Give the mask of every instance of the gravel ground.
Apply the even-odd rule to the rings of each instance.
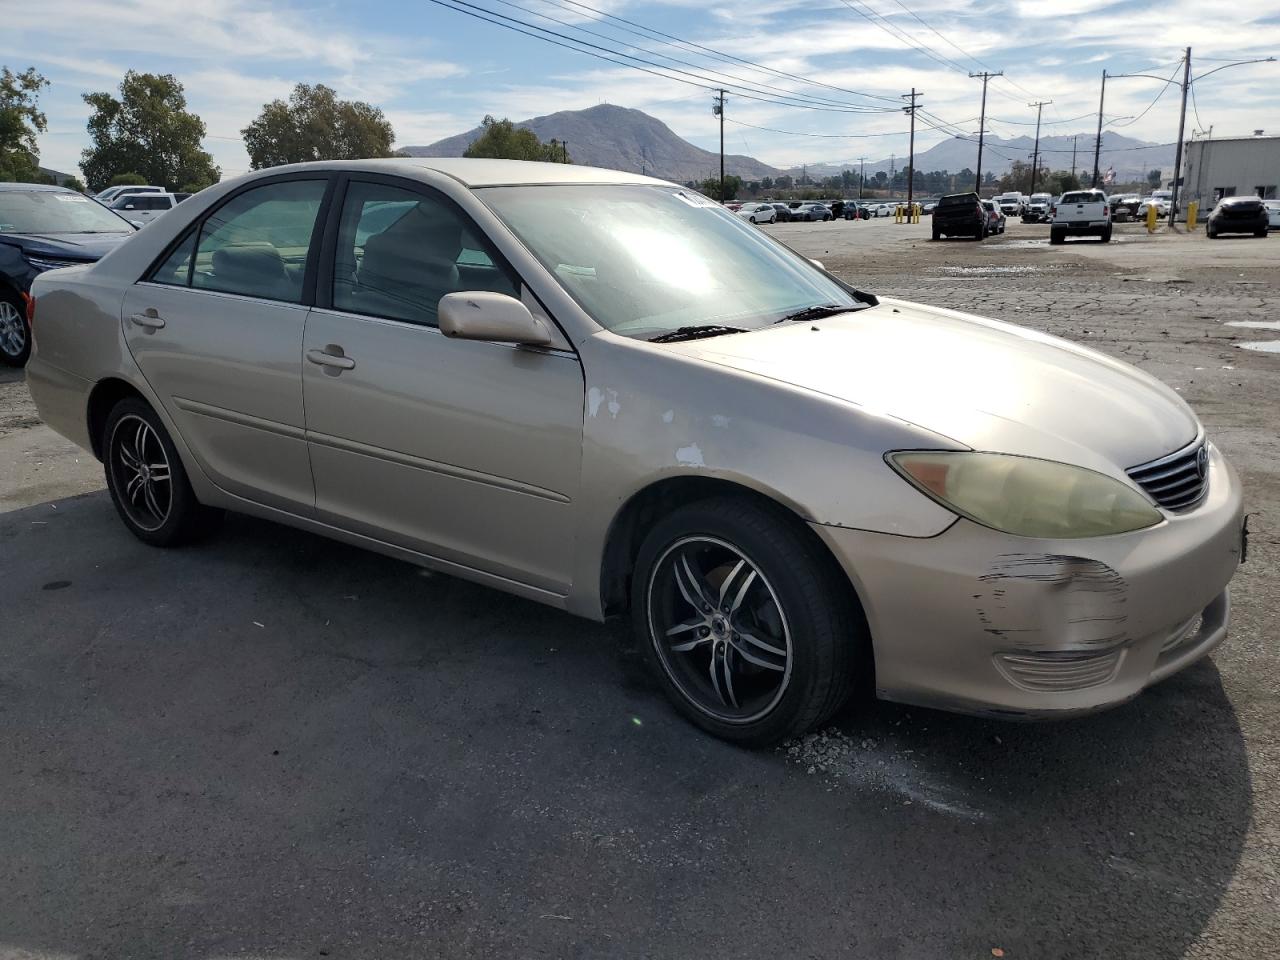
[[[1280,939],[1280,739],[1275,708],[1280,494],[1280,357],[1240,345],[1280,339],[1272,324],[1280,307],[1279,239],[1209,242],[1120,228],[1117,243],[1047,246],[1045,228],[1011,224],[1008,236],[984,243],[928,242],[928,224],[780,224],[775,234],[871,291],[989,314],[1087,343],[1145,368],[1183,392],[1244,478],[1252,519],[1251,558],[1234,581],[1234,633],[1217,654],[1113,712],[1066,723],[1011,725],[883,704],[856,705],[832,727],[769,752],[745,752],[698,735],[675,717],[641,671],[619,631],[294,531],[238,517],[209,545],[173,553],[145,549],[123,531],[101,489],[100,466],[37,423],[20,375],[0,375],[0,564],[7,596],[0,645],[0,958],[883,956],[889,958],[1270,957]]]

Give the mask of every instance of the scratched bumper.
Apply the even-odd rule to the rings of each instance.
[[[1206,655],[1226,638],[1230,606],[1227,586],[1240,560],[1243,514],[1239,479],[1215,447],[1211,449],[1208,495],[1199,506],[1149,529],[1117,536],[1073,540],[1036,540],[1005,535],[961,518],[941,535],[922,540],[813,524],[857,586],[873,636],[878,694],[886,699],[967,712],[1028,718],[1071,716],[1118,704]]]

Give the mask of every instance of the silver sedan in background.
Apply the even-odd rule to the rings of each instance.
[[[146,543],[169,548],[211,533],[225,509],[254,514],[505,590],[592,619],[629,615],[657,680],[681,713],[712,734],[749,745],[776,742],[827,721],[858,686],[890,699],[1004,717],[1063,717],[1118,703],[1209,653],[1227,635],[1229,581],[1242,557],[1242,490],[1232,469],[1179,395],[1146,373],[1083,347],[1007,323],[869,294],[835,277],[696,192],[650,178],[577,166],[461,158],[313,163],[261,171],[202,191],[95,264],[50,271],[36,279],[30,389],[46,422],[103,460],[110,494],[126,528]]]

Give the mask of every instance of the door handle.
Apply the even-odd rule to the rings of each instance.
[[[129,319],[135,325],[150,330],[162,329],[165,325],[165,320],[158,315],[154,309],[148,309],[148,311],[138,314],[131,315]]]
[[[308,350],[307,359],[314,364],[339,370],[350,370],[356,366],[355,360],[340,353],[327,352],[331,349],[341,351],[341,347],[331,346],[325,350]]]

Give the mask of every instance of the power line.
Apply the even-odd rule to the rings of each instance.
[[[820,134],[783,130],[770,127],[754,125],[726,117],[726,122],[740,126],[763,131],[792,136],[799,136],[823,139],[859,139],[902,136],[901,131],[878,133],[844,135],[828,134]]]

